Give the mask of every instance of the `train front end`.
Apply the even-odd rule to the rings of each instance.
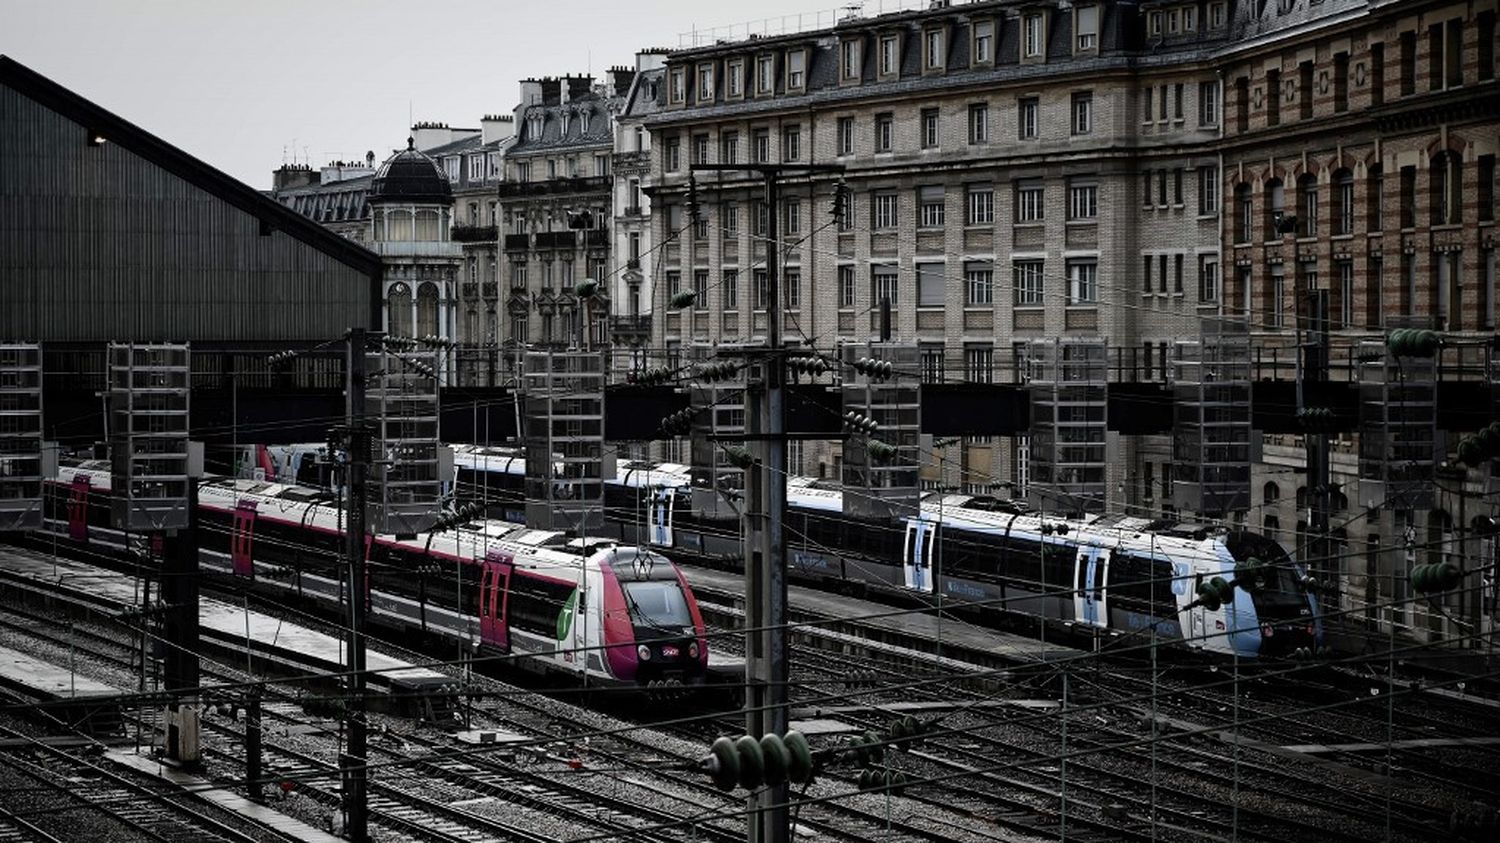
[[[1261,561],[1261,586],[1246,594],[1253,607],[1258,627],[1258,636],[1252,632],[1240,636],[1236,642],[1242,653],[1267,658],[1284,658],[1312,655],[1320,650],[1323,637],[1318,601],[1310,586],[1311,581],[1304,567],[1294,561],[1288,552],[1275,540],[1257,533],[1235,532],[1225,537],[1225,546],[1237,564],[1247,564],[1253,559]]]
[[[694,685],[703,683],[709,660],[705,629],[696,599],[681,572],[666,558],[645,549],[618,547],[600,553],[599,568],[603,582],[603,641],[609,673],[617,680],[643,686],[670,684]]]

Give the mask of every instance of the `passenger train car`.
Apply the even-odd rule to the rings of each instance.
[[[533,530],[496,520],[479,520],[453,530],[402,539],[387,535],[367,537],[367,596],[371,622],[399,631],[425,633],[470,644],[482,654],[513,655],[523,668],[574,675],[591,684],[644,685],[703,682],[709,662],[702,617],[689,585],[675,565],[656,551],[622,545],[603,538],[584,543],[557,532]],[[343,551],[342,512],[331,494],[312,488],[219,476],[199,482],[200,567],[206,575],[234,580],[274,597],[336,607],[343,601],[339,565]],[[48,528],[64,541],[85,545],[98,541],[124,548],[127,538],[110,526],[110,471],[105,460],[62,467],[48,501]]]
[[[993,497],[924,493],[919,515],[898,521],[861,520],[843,515],[842,492],[835,484],[796,477],[789,484],[786,534],[789,576],[828,587],[860,592],[881,590],[932,599],[938,595],[1001,621],[1028,616],[1092,636],[1154,629],[1157,636],[1212,653],[1275,657],[1318,649],[1323,638],[1318,606],[1304,571],[1278,542],[1257,533],[1117,517],[1066,518],[1042,514]],[[605,487],[605,520],[612,539],[673,550],[675,558],[711,561],[740,558],[742,550],[738,521],[694,518],[690,504],[691,482],[687,466],[621,460],[617,475]],[[502,501],[512,488],[517,494],[525,463],[512,455],[503,465],[475,463],[458,470],[455,487],[461,497]],[[1218,576],[1232,581],[1236,564],[1253,558],[1269,562],[1270,582],[1254,594],[1236,588],[1233,599],[1215,611],[1193,605],[1199,584]]]

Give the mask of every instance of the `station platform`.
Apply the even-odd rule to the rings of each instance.
[[[939,619],[933,610],[907,609],[793,584],[788,586],[788,621],[796,625],[792,634],[824,648],[848,652],[855,648],[872,649],[896,661],[929,666],[956,673],[989,674],[1007,667],[1056,661],[1082,655],[1078,649],[947,617]],[[742,574],[678,563],[699,601],[700,607],[729,625],[743,626],[743,578]]]
[[[344,664],[344,640],[256,610],[210,598],[200,599],[200,635],[206,645],[215,647],[221,654],[246,653],[258,660],[270,659],[295,670],[319,673],[339,672]],[[57,557],[22,548],[0,545],[0,583],[41,593],[60,594],[78,603],[113,613],[139,602],[138,588],[130,576],[69,558]],[[397,680],[407,685],[442,684],[453,681],[445,674],[370,650],[365,658],[372,683],[389,685]]]
[[[201,800],[238,815],[287,839],[312,843],[346,843],[344,839],[320,830],[306,823],[251,800],[244,796],[200,777],[186,773],[155,758],[139,754],[129,749],[107,751],[104,756],[115,763],[174,785]]]
[[[91,697],[116,697],[122,690],[71,671],[66,667],[39,660],[21,652],[0,646],[0,683],[38,698],[49,700],[85,699]]]

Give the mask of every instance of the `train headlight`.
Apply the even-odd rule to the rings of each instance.
[[[697,660],[700,654],[700,650],[696,641],[689,643],[687,650],[687,655],[690,660]]]
[[[643,644],[638,646],[637,651],[638,656],[641,661],[649,661],[651,657],[651,650],[647,645]]]

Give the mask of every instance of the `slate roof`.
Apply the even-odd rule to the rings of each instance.
[[[602,97],[592,92],[560,105],[525,105],[518,117],[517,131],[518,141],[511,149],[512,153],[526,153],[612,145],[613,140],[610,117],[622,107],[624,98],[620,96]],[[539,137],[532,134],[532,119],[539,111],[544,116],[543,131]],[[581,116],[586,109],[589,115],[588,131],[584,132]],[[566,136],[563,132],[564,114],[569,116]]]

